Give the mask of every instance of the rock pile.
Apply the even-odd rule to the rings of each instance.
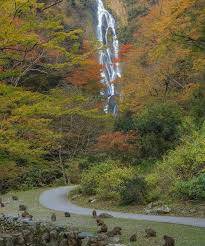
[[[168,214],[172,211],[171,208],[166,205],[165,205],[161,202],[153,202],[149,204],[148,205],[145,209],[144,212],[145,210],[145,214],[158,215],[163,215]]]
[[[116,227],[112,231],[117,231],[120,233],[113,233],[112,237],[108,232],[108,234],[104,233],[100,233],[96,235],[91,233],[81,232],[75,229],[70,228],[65,226],[58,226],[52,223],[39,222],[31,221],[24,221],[21,217],[17,217],[7,216],[2,214],[0,217],[0,246],[62,246],[73,246],[90,245],[94,246],[109,245],[119,244],[120,239],[113,236],[121,234],[121,228]]]

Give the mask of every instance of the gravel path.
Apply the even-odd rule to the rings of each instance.
[[[69,186],[65,187],[61,187],[53,189],[48,190],[41,193],[39,200],[41,204],[42,205],[47,208],[57,211],[61,211],[65,212],[68,211],[71,213],[81,215],[91,215],[92,213],[92,209],[86,208],[81,207],[74,204],[69,201],[68,200],[68,193],[73,190],[76,186]],[[189,225],[199,227],[205,227],[205,219],[201,218],[184,217],[162,216],[147,215],[139,214],[127,213],[110,211],[102,210],[97,210],[97,213],[108,213],[117,218],[121,218],[138,220],[142,220],[160,222],[172,223],[176,224]]]

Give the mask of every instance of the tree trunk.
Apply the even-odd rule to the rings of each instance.
[[[65,185],[67,185],[69,182],[69,180],[65,170],[64,164],[62,158],[62,149],[60,146],[59,153],[59,162],[62,172],[64,180]]]

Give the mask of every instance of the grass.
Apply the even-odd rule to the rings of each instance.
[[[69,198],[72,199],[73,203],[74,203],[81,206],[96,209],[102,209],[116,211],[132,213],[144,213],[144,209],[146,206],[141,205],[135,206],[137,205],[129,205],[123,206],[125,205],[120,205],[116,202],[115,204],[112,200],[106,201],[104,201],[96,199],[95,203],[90,203],[89,201],[90,197],[82,196],[84,195],[79,195],[78,190],[72,192],[74,193],[69,194]],[[205,216],[205,203],[201,203],[175,202],[176,203],[170,202],[166,202],[167,205],[172,208],[172,212],[168,214],[171,216],[198,217],[204,218]],[[74,197],[74,199],[71,198]]]
[[[129,240],[129,238],[132,234],[137,233],[138,241],[129,245],[146,246],[158,246],[163,245],[162,236],[165,234],[172,236],[176,239],[176,246],[205,246],[205,228],[200,228],[188,226],[170,224],[166,223],[159,223],[153,222],[141,221],[122,219],[118,219],[113,218],[104,220],[111,230],[115,226],[122,226],[123,234],[121,239],[124,244],[128,245]],[[5,208],[1,208],[1,212],[14,215],[18,213],[18,207],[20,203],[27,205],[30,213],[34,216],[34,219],[38,219],[48,221],[50,221],[50,217],[53,211],[45,208],[40,205],[38,200],[40,193],[45,189],[40,189],[36,190],[33,190],[21,192],[17,192],[9,193],[3,197],[3,201],[9,201]],[[97,229],[95,221],[91,216],[85,216],[73,215],[69,218],[65,218],[63,212],[56,212],[57,218],[56,224],[67,225],[71,227],[76,227],[83,231],[96,232]],[[146,239],[145,236],[144,231],[147,227],[151,227],[157,231],[157,237],[153,239]],[[16,195],[19,197],[19,201],[11,201],[11,195]]]

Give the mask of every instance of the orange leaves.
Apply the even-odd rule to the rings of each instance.
[[[133,48],[133,44],[128,44],[130,43],[126,44],[125,44],[120,47],[120,55],[124,55],[130,52]]]
[[[136,143],[137,137],[136,133],[128,132],[130,133],[115,132],[111,132],[100,136],[98,139],[98,141],[95,147],[97,151],[108,152],[125,152],[129,153],[135,150],[136,148]]]
[[[13,18],[13,24],[16,26],[14,27],[19,27],[23,24],[23,20],[21,19],[22,18],[17,17]]]
[[[72,84],[78,86],[83,86],[93,82],[98,83],[96,82],[100,81],[100,69],[101,67],[94,58],[89,58],[91,59],[87,59],[82,66],[75,69],[74,70],[71,75],[66,80],[70,82]]]
[[[123,95],[126,95],[120,108],[123,110],[130,109],[138,111],[141,107],[147,103],[151,103],[156,100],[163,98],[180,101],[187,97],[187,95],[184,89],[189,83],[197,83],[200,77],[202,78],[204,70],[204,55],[201,51],[204,47],[201,42],[204,36],[202,31],[204,24],[204,0],[159,0],[157,4],[150,5],[148,14],[137,19],[138,24],[134,36],[137,45],[122,47],[122,55],[124,62],[123,76],[121,81],[121,90]],[[183,98],[179,97],[180,92]]]

